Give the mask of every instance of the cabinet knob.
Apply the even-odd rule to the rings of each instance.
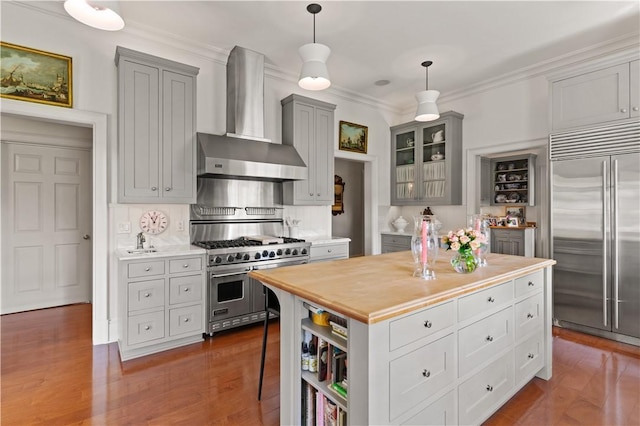
[[[171,191],[172,188],[170,187],[166,187],[165,190],[165,191],[169,192],[167,191]]]
[[[190,321],[190,320],[188,317],[184,319],[185,324],[186,323]]]
[[[532,353],[529,353],[528,356],[529,359],[532,359],[536,356]]]
[[[145,298],[149,298],[150,297],[150,293],[145,293],[144,296]]]
[[[151,270],[151,267],[147,267],[146,266],[145,271],[147,271],[147,272]]]
[[[189,266],[189,264],[183,264],[183,268],[188,268]]]
[[[489,336],[486,337],[486,341],[491,342],[495,339],[493,337],[489,335]]]
[[[322,194],[318,193],[315,195],[319,196]]]
[[[430,371],[425,369],[422,371],[422,375],[426,378],[430,377]]]
[[[332,252],[332,249],[328,249],[327,252],[330,253]]]
[[[627,109],[626,108],[622,108],[621,111],[623,113],[627,113]]]
[[[144,330],[148,330],[146,331],[150,330],[151,327],[148,325],[147,324],[144,328]]]
[[[533,314],[529,313],[528,312],[527,317],[528,319],[532,319],[534,316]]]
[[[427,328],[431,328],[432,326],[432,322],[428,320],[424,322],[424,327]]]
[[[184,290],[184,292],[189,292],[190,291],[190,287],[185,287]]]
[[[639,107],[636,106],[631,109],[634,111],[639,111]]]
[[[493,386],[489,385],[487,385],[486,390],[490,392],[494,391],[493,390]]]
[[[153,186],[155,187],[151,187],[152,192],[153,191],[156,191],[157,189],[157,187]]]
[[[535,285],[534,282],[530,281],[528,282],[528,286],[534,286]]]
[[[310,196],[313,196],[313,193],[309,193]]]
[[[491,303],[495,302],[495,299],[493,297],[489,296],[487,300],[487,301]]]

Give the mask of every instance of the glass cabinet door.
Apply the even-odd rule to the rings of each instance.
[[[446,155],[447,133],[445,123],[438,125],[422,128],[422,176],[423,180],[421,197],[429,199],[440,198],[445,197],[446,185]]]
[[[415,173],[416,163],[415,159],[416,155],[415,147],[416,139],[416,130],[409,130],[411,131],[402,132],[395,135],[395,162],[396,184],[396,200],[409,200],[415,198]]]

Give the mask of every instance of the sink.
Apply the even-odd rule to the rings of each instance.
[[[149,248],[145,249],[131,249],[127,250],[127,253],[130,254],[142,254],[153,253],[157,252],[157,249],[155,248]]]

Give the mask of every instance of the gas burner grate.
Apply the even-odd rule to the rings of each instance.
[[[283,239],[283,241],[285,244],[290,243],[302,243],[306,241],[304,239],[300,239],[288,237],[279,237]]]
[[[235,239],[233,240],[225,240],[207,241],[195,242],[194,245],[210,250],[213,249],[229,248],[240,247],[259,246],[263,244],[256,241],[240,239]]]

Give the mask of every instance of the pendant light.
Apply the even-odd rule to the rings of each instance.
[[[315,17],[322,9],[320,5],[315,3],[307,5],[307,11],[313,15],[313,43],[305,44],[299,48],[299,53],[303,60],[303,64],[298,84],[301,88],[309,90],[322,90],[328,88],[331,84],[326,63],[331,51],[328,46],[315,42]]]
[[[118,5],[116,1],[80,0],[65,0],[64,7],[68,14],[80,22],[84,24],[101,30],[112,31],[117,31],[122,29],[125,25],[124,21],[121,16],[117,13]]]
[[[437,119],[440,117],[436,101],[440,94],[440,92],[435,90],[428,90],[428,67],[432,65],[433,61],[426,61],[421,64],[426,70],[426,90],[419,92],[416,96],[418,103],[415,119],[417,121],[432,121]]]

